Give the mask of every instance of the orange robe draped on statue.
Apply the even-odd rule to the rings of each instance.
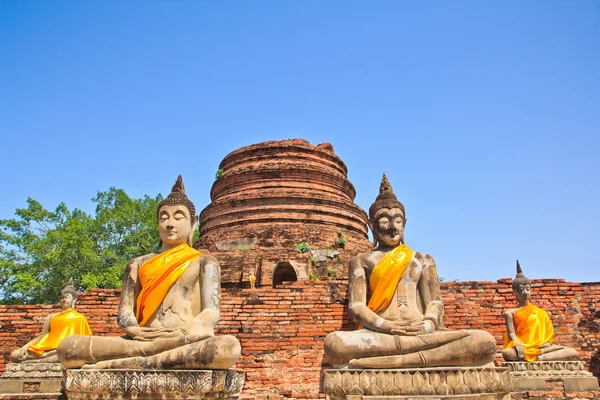
[[[149,319],[156,311],[164,299],[171,286],[178,280],[188,267],[192,261],[199,257],[202,253],[190,247],[188,244],[184,243],[168,250],[153,257],[140,266],[138,274],[141,283],[142,289],[137,299],[136,316],[140,326],[145,326]]]
[[[525,360],[531,362],[535,361],[538,354],[542,352],[538,347],[547,343],[552,343],[554,338],[554,331],[552,323],[546,311],[530,303],[517,309],[513,315],[516,336],[524,348]],[[510,339],[505,332],[504,339],[504,348],[514,348],[517,344]]]
[[[391,300],[399,282],[411,261],[414,251],[404,244],[402,244],[386,254],[373,269],[369,280],[371,292],[371,297],[367,307],[376,313],[386,309]]]
[[[85,316],[73,309],[69,309],[59,313],[52,318],[50,322],[50,328],[49,332],[33,345],[29,346],[28,351],[39,356],[40,356],[46,351],[53,350],[57,348],[59,344],[65,337],[73,335],[81,335],[88,336],[93,334]]]

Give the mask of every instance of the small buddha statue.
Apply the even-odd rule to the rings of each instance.
[[[406,221],[405,208],[397,199],[384,173],[380,187],[380,192],[369,211],[369,224],[376,242],[376,250],[351,258],[349,265],[348,311],[351,317],[361,327],[355,331],[339,331],[328,334],[324,343],[325,356],[338,368],[393,368],[455,366],[482,366],[492,362],[496,353],[496,344],[492,334],[481,330],[449,330],[444,326],[442,318],[444,310],[435,262],[430,255],[412,250],[404,242],[404,229]]]
[[[117,321],[127,337],[70,336],[58,346],[58,358],[65,368],[118,369],[227,369],[232,367],[241,353],[239,341],[232,335],[214,336],[214,328],[220,317],[220,265],[214,257],[204,255],[190,246],[198,221],[193,203],[187,198],[180,174],[169,195],[158,205],[157,213],[160,241],[158,252],[140,256],[130,261],[125,271],[118,310]]]
[[[11,360],[16,363],[19,362],[32,362],[55,363],[59,362],[57,355],[56,349],[61,341],[65,338],[71,335],[91,335],[92,333],[87,320],[85,316],[74,309],[74,306],[77,299],[77,293],[73,285],[73,281],[71,278],[67,285],[62,289],[60,302],[61,308],[60,312],[51,314],[46,317],[41,334],[33,339],[23,346],[11,353]]]
[[[506,361],[559,361],[578,360],[579,356],[576,350],[569,347],[553,344],[554,336],[554,329],[551,320],[546,311],[536,306],[530,302],[531,286],[529,279],[525,277],[517,259],[517,274],[512,283],[512,289],[517,301],[517,307],[505,311],[506,330],[504,344],[503,356]]]
[[[256,275],[254,273],[250,273],[249,278],[250,287],[251,289],[255,289]]]

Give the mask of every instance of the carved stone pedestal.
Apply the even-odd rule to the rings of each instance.
[[[462,400],[472,399],[485,400],[510,400],[511,387],[508,369],[480,367],[474,368],[441,368],[399,369],[380,370],[376,369],[364,369],[328,370],[324,371],[323,388],[328,400],[381,400],[386,399],[401,400],[424,399],[439,400],[443,399]]]
[[[589,372],[585,368],[584,364],[580,361],[555,361],[549,362],[537,361],[535,362],[507,362],[503,365],[509,369],[514,391],[541,391],[546,390],[572,392],[599,391],[598,380]]]
[[[61,390],[62,370],[61,364],[57,363],[41,363],[33,362],[29,363],[25,362],[23,363],[15,363],[7,364],[0,380],[0,394],[45,393],[52,393],[59,394]]]
[[[70,369],[66,370],[63,383],[67,399],[136,399],[140,400],[149,399],[237,399],[243,387],[245,380],[245,375],[242,371],[230,370],[93,370]]]

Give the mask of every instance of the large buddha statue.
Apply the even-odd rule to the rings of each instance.
[[[20,348],[11,353],[11,360],[16,363],[19,362],[28,362],[59,363],[58,359],[56,349],[61,341],[68,336],[73,335],[91,335],[92,333],[85,316],[74,309],[74,305],[77,299],[77,294],[71,278],[66,286],[62,289],[60,302],[61,308],[60,312],[51,314],[46,317],[41,334],[30,341]]]
[[[481,330],[449,330],[443,326],[442,316],[444,310],[435,262],[430,255],[414,251],[404,244],[405,210],[394,194],[384,173],[377,199],[369,209],[369,219],[377,249],[351,259],[349,266],[348,310],[352,319],[361,326],[355,331],[339,331],[328,334],[324,342],[325,356],[338,368],[391,368],[453,366],[480,366],[488,364],[495,358],[496,344],[492,334]]]
[[[126,268],[118,311],[118,323],[127,337],[72,336],[62,341],[58,349],[58,358],[66,368],[122,369],[227,369],[233,366],[241,352],[239,341],[231,335],[215,337],[214,328],[220,317],[220,265],[214,257],[206,256],[189,246],[198,222],[193,203],[186,196],[181,176],[179,176],[170,194],[159,204],[157,212],[160,240],[160,246],[157,253],[148,254],[131,260]]]
[[[506,361],[557,361],[578,360],[579,356],[575,349],[564,346],[552,344],[554,339],[554,329],[551,321],[546,311],[536,306],[530,302],[531,286],[529,279],[525,277],[517,259],[517,274],[512,283],[513,292],[517,300],[517,307],[505,311],[506,328],[504,348],[502,355]]]

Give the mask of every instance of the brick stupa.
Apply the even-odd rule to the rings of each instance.
[[[249,274],[254,273],[257,277],[257,287],[305,279],[330,279],[347,276],[348,259],[357,254],[368,251],[372,246],[368,238],[366,213],[354,203],[355,189],[347,177],[346,165],[334,152],[333,148],[328,142],[314,146],[303,139],[264,142],[241,148],[227,155],[219,165],[219,175],[211,189],[211,203],[200,213],[200,237],[194,246],[216,256],[221,264],[223,286],[247,285]],[[312,251],[297,251],[307,249],[307,244]]]

